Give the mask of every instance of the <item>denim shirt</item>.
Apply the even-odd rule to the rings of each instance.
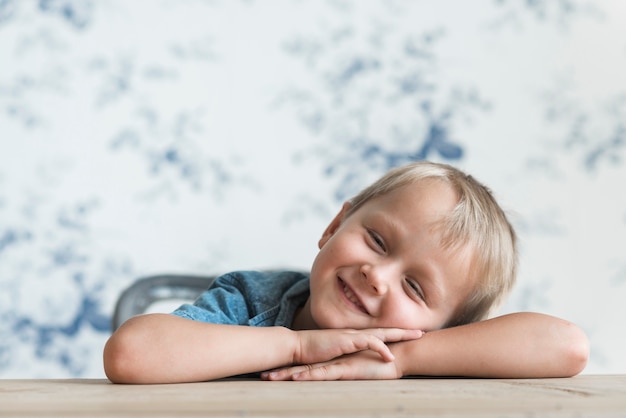
[[[174,315],[203,322],[223,324],[257,326],[263,327],[270,326],[282,326],[290,328],[297,310],[305,303],[309,296],[309,277],[307,273],[288,271],[240,271],[226,274],[218,277],[209,289],[201,294],[193,304],[185,304],[173,312]]]

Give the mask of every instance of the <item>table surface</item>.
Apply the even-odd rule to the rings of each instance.
[[[573,378],[559,379],[437,379],[421,378],[386,381],[280,382],[268,382],[250,379],[230,379],[199,383],[164,385],[115,385],[105,380],[83,379],[53,380],[0,380],[0,416],[14,417],[175,417],[214,416],[274,417],[323,416],[350,417],[472,416],[525,417],[549,416],[560,417],[602,416],[626,417],[626,375],[581,375]]]

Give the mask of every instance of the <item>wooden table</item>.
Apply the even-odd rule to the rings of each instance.
[[[193,417],[198,416],[283,417],[316,416],[361,417],[465,416],[478,417],[494,416],[503,417],[626,417],[626,375],[582,375],[574,378],[564,379],[497,380],[489,379],[406,379],[391,381],[269,382],[246,379],[229,379],[203,383],[168,385],[115,385],[105,380],[0,380],[0,417]]]

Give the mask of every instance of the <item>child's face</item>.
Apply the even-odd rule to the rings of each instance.
[[[328,328],[352,328],[395,327],[409,329],[433,330],[443,327],[452,317],[476,284],[470,274],[472,252],[467,248],[444,250],[440,244],[441,233],[434,227],[436,221],[449,212],[457,204],[457,197],[451,187],[443,183],[431,181],[405,186],[370,201],[344,220],[344,215],[350,206],[346,204],[325,231],[319,243],[320,251],[313,264],[311,274],[311,296],[299,317],[309,319],[309,327]]]

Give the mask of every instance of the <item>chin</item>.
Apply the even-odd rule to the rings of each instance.
[[[345,319],[340,318],[336,316],[328,317],[328,315],[325,315],[314,319],[318,325],[320,329],[364,329],[370,327],[364,324],[358,325],[353,321],[349,321]]]
[[[320,329],[329,329],[352,328],[346,325],[346,320],[342,321],[336,314],[333,314],[326,309],[321,315],[316,315],[315,312],[312,312],[312,316],[314,321]]]

